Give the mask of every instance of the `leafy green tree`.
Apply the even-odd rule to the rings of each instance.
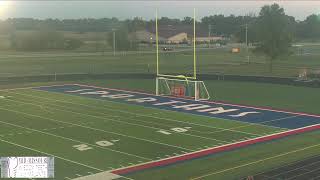
[[[308,16],[305,20],[298,24],[297,33],[299,37],[309,39],[320,39],[320,15],[316,15],[315,14]]]
[[[188,25],[192,25],[193,23],[193,18],[191,17],[184,17],[184,20],[183,18],[182,23]]]
[[[292,32],[290,29],[290,18],[285,14],[284,9],[277,4],[263,6],[259,14],[256,27],[257,31],[257,35],[258,43],[256,50],[263,53],[269,57],[269,71],[272,72],[274,59],[280,56],[289,54],[289,49],[291,45],[292,39]]]

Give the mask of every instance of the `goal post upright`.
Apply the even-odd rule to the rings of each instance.
[[[164,74],[160,73],[160,69],[159,54],[159,33],[158,14],[158,9],[156,9],[155,15],[156,17],[155,21],[156,45],[156,76],[159,77],[179,78],[181,78],[181,76],[177,75]],[[197,78],[197,67],[196,48],[196,8],[193,8],[193,36],[192,40],[193,48],[193,71],[192,76],[189,76],[185,75],[184,78],[189,79],[196,80]]]
[[[156,51],[156,95],[159,96],[163,95],[176,96],[181,96],[182,93],[186,97],[192,98],[197,101],[202,100],[209,100],[210,96],[206,87],[203,81],[197,80],[197,71],[196,36],[196,8],[193,8],[193,36],[190,43],[193,47],[193,69],[189,68],[194,72],[185,73],[184,75],[170,74],[161,73],[160,67],[159,54],[159,33],[158,14],[158,10],[156,7],[155,17],[156,15],[155,24],[155,31],[156,39],[155,37]],[[177,91],[179,94],[177,95]]]
[[[193,12],[193,53],[194,57],[193,55],[194,62],[193,63],[194,65],[193,72],[194,70],[193,75],[194,79],[197,79],[197,71],[196,64],[197,66],[196,59],[196,18],[195,20],[196,16],[196,10],[194,7]]]
[[[159,75],[159,44],[158,40],[159,42],[158,31],[158,9],[156,9],[156,21],[155,19],[156,25],[156,71],[158,77]]]

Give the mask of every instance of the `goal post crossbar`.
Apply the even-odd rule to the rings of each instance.
[[[156,75],[160,78],[162,77],[165,78],[170,78],[183,79],[187,79],[196,80],[196,78],[194,77],[189,76],[175,75],[171,75],[161,74]]]

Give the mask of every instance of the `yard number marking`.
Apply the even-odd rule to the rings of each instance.
[[[188,131],[188,129],[192,128],[190,127],[183,127],[185,128],[175,127],[177,128],[172,128],[169,130],[160,130],[156,132],[158,132],[165,135],[171,135],[173,133],[183,133]]]
[[[103,141],[98,141],[94,143],[97,144],[99,146],[104,147],[108,147],[114,145],[114,143],[112,143],[112,142],[117,142],[120,140],[110,140],[113,141],[111,142],[109,142],[111,141],[101,140]],[[90,145],[84,144],[81,144],[72,146],[74,148],[80,151],[86,151],[94,148],[89,146]]]

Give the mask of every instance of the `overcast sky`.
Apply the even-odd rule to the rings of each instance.
[[[5,19],[11,17],[27,17],[44,19],[47,18],[57,18],[61,19],[76,18],[92,18],[115,17],[122,19],[136,17],[141,17],[145,19],[154,19],[155,9],[158,8],[159,16],[163,16],[179,18],[193,15],[193,8],[197,8],[197,20],[204,16],[218,14],[231,15],[229,14],[240,15],[244,15],[250,13],[258,14],[261,7],[266,4],[270,4],[276,2],[285,8],[286,13],[295,17],[299,20],[303,20],[307,16],[314,13],[316,14],[320,14],[320,1],[294,1],[290,0],[286,1],[239,1],[158,1],[78,1],[46,1],[42,0],[34,1],[28,1],[24,0],[16,1],[6,1],[0,0],[0,18]]]

